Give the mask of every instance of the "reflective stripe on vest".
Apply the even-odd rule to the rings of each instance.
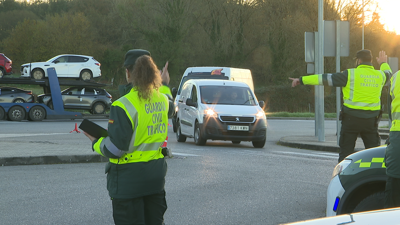
[[[328,73],[330,74],[327,74],[327,82],[329,86],[333,86],[332,74]]]
[[[394,91],[396,86],[397,75],[397,71],[392,77],[392,83],[390,91],[391,99],[392,97],[392,102],[395,102],[395,98],[396,98]],[[400,112],[397,112],[393,111],[393,105],[391,105],[392,110],[391,114],[392,118],[392,120],[400,120]]]
[[[136,90],[132,89],[129,93],[112,104],[121,107],[126,113],[126,114],[131,120],[133,132],[130,142],[128,152],[119,159],[110,159],[110,163],[121,164],[140,162],[147,162],[151,160],[162,158],[161,147],[167,135],[168,121],[168,103],[166,96],[155,91],[152,96],[150,101],[142,102],[139,98]],[[160,127],[164,127],[161,133]],[[149,121],[154,124],[148,125]],[[146,143],[150,141],[152,143]]]
[[[344,87],[343,90],[343,95],[344,105],[348,107],[353,109],[370,110],[372,111],[379,110],[381,105],[380,100],[380,94],[383,86],[385,82],[385,74],[381,71],[379,71],[379,78],[374,78],[369,77],[364,79],[364,83],[361,82],[362,77],[358,78],[356,76],[356,69],[349,69],[350,74],[349,75],[348,86]],[[360,97],[359,95],[361,91],[367,93],[376,92],[376,96],[371,96],[367,99]],[[366,86],[362,87],[362,84],[371,85],[371,83],[365,82],[365,80],[372,81],[372,86]],[[371,75],[373,76],[377,76],[377,73]],[[361,98],[364,101],[360,101]],[[379,83],[374,83],[377,81]],[[344,90],[346,88],[348,90]]]
[[[390,131],[400,131],[400,85],[399,87],[400,84],[397,83],[397,76],[398,72],[397,72],[392,76],[391,81],[391,86],[390,93],[392,100],[391,105],[391,109],[392,125],[390,129]]]

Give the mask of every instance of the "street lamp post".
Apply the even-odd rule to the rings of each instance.
[[[364,0],[362,0],[362,49],[364,49]]]

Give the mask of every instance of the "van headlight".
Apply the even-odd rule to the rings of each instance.
[[[259,111],[256,115],[257,119],[261,119],[265,117],[265,112],[261,111]]]
[[[206,116],[211,117],[216,117],[217,115],[217,114],[213,109],[209,108],[208,110],[207,108],[204,112]]]
[[[338,164],[336,166],[333,171],[331,180],[332,179],[336,176],[340,174],[349,164],[350,166],[350,164],[352,160],[348,159],[346,159],[342,161]]]

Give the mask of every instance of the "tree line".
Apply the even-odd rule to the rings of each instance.
[[[127,50],[137,48],[149,50],[160,69],[168,60],[172,86],[177,86],[185,69],[191,66],[221,66],[251,69],[258,98],[267,102],[268,111],[313,111],[314,100],[312,87],[289,89],[288,77],[298,77],[306,74],[306,65],[304,61],[304,32],[318,31],[318,0],[155,0],[38,0],[32,1],[0,0],[0,50],[13,60],[14,72],[18,74],[21,63],[45,61],[59,54],[74,54],[91,55],[101,63],[102,75],[101,79],[106,82],[113,80],[116,85],[124,81],[123,57]],[[353,58],[356,52],[361,49],[362,35],[362,15],[363,3],[374,9],[374,0],[355,0],[351,1],[335,0],[324,0],[324,20],[347,20],[350,24],[350,57],[342,57],[340,66],[343,70],[354,66]],[[365,24],[365,48],[371,50],[376,57],[382,48],[391,57],[400,57],[399,38],[395,33],[386,31],[380,21],[378,13],[373,13],[372,20]],[[335,58],[325,58],[325,72],[335,72]],[[329,96],[334,95],[334,89],[325,88],[327,111],[332,111]]]

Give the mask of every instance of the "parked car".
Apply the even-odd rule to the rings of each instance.
[[[48,76],[47,71],[48,68],[53,67],[55,68],[58,77],[62,77],[77,78],[81,80],[91,80],[92,78],[101,76],[101,72],[100,68],[101,64],[91,56],[79,55],[59,55],[52,58],[45,62],[40,62],[28,63],[21,65],[21,77],[30,77],[34,79],[42,79]]]
[[[2,53],[0,53],[0,78],[1,78],[5,75],[13,74],[12,73],[12,60],[11,60]]]
[[[112,96],[105,89],[89,87],[72,87],[62,91],[61,94],[63,100],[63,104],[65,109],[80,109],[89,110],[93,114],[103,114],[108,109],[109,109],[112,103]],[[46,104],[49,108],[53,109],[53,104],[51,94],[43,94],[38,96],[38,102]]]
[[[176,134],[178,142],[185,142],[187,137],[193,137],[196,145],[205,145],[207,139],[216,140],[226,140],[238,145],[242,141],[251,141],[254,147],[259,148],[263,148],[266,142],[267,124],[265,112],[263,111],[264,101],[258,102],[251,88],[244,82],[222,80],[200,79],[192,79],[185,82],[178,103],[176,120],[177,130]]]
[[[327,194],[327,199],[326,216],[331,216],[356,212],[382,209],[384,206],[384,194],[387,176],[386,174],[385,157],[386,146],[384,145],[378,147],[362,150],[348,156],[336,166],[333,171],[332,178],[328,187]]]
[[[0,103],[29,103],[34,102],[34,98],[32,92],[33,91],[20,89],[19,88],[9,87],[0,87]]]
[[[286,225],[334,225],[365,225],[372,224],[397,225],[399,224],[400,208],[392,208],[388,209],[355,213],[354,213],[337,216],[328,217],[309,220],[291,223],[287,223]]]

